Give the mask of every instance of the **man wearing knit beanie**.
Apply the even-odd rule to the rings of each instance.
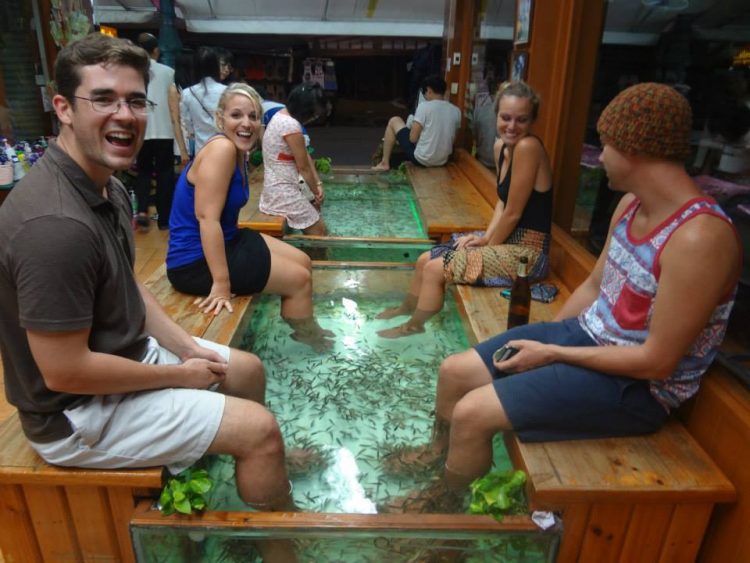
[[[724,335],[740,272],[740,247],[732,224],[715,202],[701,193],[683,167],[691,124],[690,108],[685,98],[668,86],[653,83],[636,85],[621,92],[604,110],[597,124],[604,147],[601,158],[612,188],[625,193],[612,218],[605,248],[589,277],[574,291],[553,322],[516,327],[442,362],[436,400],[436,428],[431,445],[423,446],[420,460],[447,453],[444,487],[458,491],[489,470],[493,435],[499,431],[514,430],[522,441],[548,441],[644,434],[659,430],[672,410],[698,391],[701,377],[715,356]],[[514,349],[509,359],[495,361],[492,354],[504,346]]]

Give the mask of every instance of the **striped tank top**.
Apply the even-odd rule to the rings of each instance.
[[[659,279],[659,258],[661,252],[675,230],[687,221],[700,214],[711,214],[731,223],[719,206],[710,198],[701,197],[690,200],[644,238],[637,240],[630,234],[631,223],[640,202],[634,200],[614,227],[597,300],[579,314],[578,320],[584,331],[600,345],[634,346],[644,343],[648,335]],[[737,287],[715,308],[706,325],[681,361],[672,375],[665,379],[650,380],[650,392],[668,410],[677,406],[697,392],[701,377],[713,360],[724,336],[736,292]]]

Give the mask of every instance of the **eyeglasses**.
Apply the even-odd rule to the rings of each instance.
[[[89,101],[94,111],[105,114],[115,114],[121,109],[122,105],[126,105],[134,115],[146,115],[152,111],[157,104],[144,98],[136,98],[129,100],[123,100],[111,97],[99,97],[91,98],[79,96],[71,96],[75,98]]]

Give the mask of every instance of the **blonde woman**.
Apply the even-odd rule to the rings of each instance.
[[[381,337],[396,338],[424,331],[424,323],[442,309],[446,283],[494,286],[511,285],[520,256],[528,257],[531,279],[538,279],[547,275],[552,206],[552,174],[547,153],[540,139],[530,133],[538,113],[539,98],[535,91],[523,81],[505,82],[499,89],[495,103],[497,118],[497,139],[494,147],[497,176],[498,201],[486,232],[455,235],[450,245],[441,245],[421,255],[417,262],[409,293],[401,305],[384,311],[376,318],[387,319],[402,315],[411,315],[410,319],[395,328],[378,331]]]
[[[249,153],[255,146],[260,136],[262,111],[260,98],[255,90],[245,84],[233,83],[220,96],[215,121],[220,133],[210,138],[183,172],[177,182],[170,221],[170,236],[167,257],[167,271],[170,282],[178,291],[201,296],[195,301],[203,312],[217,315],[224,309],[233,312],[231,298],[238,294],[246,295],[260,292],[281,295],[281,316],[294,330],[292,338],[321,350],[332,347],[332,332],[321,329],[313,317],[311,267],[311,261],[303,252],[285,243],[249,229],[242,229],[237,226],[239,212],[249,199]]]

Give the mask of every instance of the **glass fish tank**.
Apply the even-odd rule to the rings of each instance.
[[[280,318],[278,296],[258,296],[247,314],[246,328],[237,344],[262,358],[267,378],[266,404],[279,421],[288,451],[294,449],[310,452],[305,466],[289,469],[298,513],[261,513],[251,511],[237,496],[231,456],[208,456],[202,461],[214,482],[205,514],[197,518],[162,517],[153,507],[142,510],[131,525],[138,560],[150,562],[193,561],[272,561],[273,557],[263,555],[270,545],[284,545],[295,553],[299,561],[331,562],[504,561],[553,561],[560,532],[541,532],[528,516],[508,516],[500,524],[488,516],[472,516],[460,511],[408,514],[404,500],[439,479],[442,465],[393,468],[389,463],[405,447],[429,443],[434,417],[434,401],[439,365],[445,357],[470,346],[460,304],[449,291],[442,311],[428,322],[424,333],[394,340],[380,338],[376,331],[394,325],[394,320],[377,320],[377,313],[402,301],[414,270],[400,265],[356,267],[336,265],[314,267],[315,313],[321,326],[334,332],[333,347],[320,353],[290,338],[291,329]],[[494,470],[508,470],[512,467],[500,437],[495,442]]]
[[[405,175],[397,171],[385,174],[351,173],[336,173],[324,177],[325,198],[321,212],[331,237],[399,239],[427,239],[427,233],[421,219],[417,198]],[[294,233],[299,231],[289,230]]]
[[[308,253],[313,260],[356,262],[415,262],[421,253],[430,249],[433,243],[429,240],[421,217],[417,198],[405,175],[396,171],[387,174],[345,173],[332,174],[325,177],[325,199],[321,212],[328,229],[327,237],[304,236],[299,230],[286,228],[284,240]]]

